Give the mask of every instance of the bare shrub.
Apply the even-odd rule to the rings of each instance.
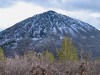
[[[7,58],[5,62],[0,62],[0,75],[99,75],[100,73],[100,61],[88,61],[88,64],[84,63],[85,64],[81,64],[84,62],[80,61],[74,62],[70,61],[63,63],[60,62],[55,60],[54,62],[50,62],[47,58],[43,57],[31,56],[32,57],[27,56],[23,56],[23,57],[16,56],[15,58]],[[82,69],[84,73],[85,71],[85,74],[82,74],[82,71],[80,74],[80,72]]]

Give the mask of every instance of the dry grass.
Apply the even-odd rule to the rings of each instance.
[[[25,57],[21,57],[15,56],[17,57],[13,59],[11,58],[7,58],[5,62],[0,62],[0,75],[100,75],[100,61],[90,61],[86,64],[82,63],[81,61],[75,62],[71,62],[61,63],[58,61],[51,62],[45,58],[43,57],[39,58],[34,56],[30,57],[24,56]],[[83,68],[83,73],[82,71]],[[84,69],[85,67],[85,71]]]

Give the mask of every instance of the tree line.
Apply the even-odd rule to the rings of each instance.
[[[74,46],[72,42],[68,37],[64,37],[62,43],[61,48],[59,49],[57,49],[57,56],[58,60],[62,62],[71,61],[77,61],[79,59],[78,56],[77,50]],[[43,51],[43,53],[41,55],[47,58],[51,61],[54,61],[55,59],[54,55],[50,52],[47,50],[45,51]],[[2,49],[0,47],[0,60],[3,61],[5,60],[4,53]]]

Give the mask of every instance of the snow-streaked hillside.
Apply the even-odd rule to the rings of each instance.
[[[86,50],[90,50],[95,53],[94,54],[93,56],[100,56],[100,45],[99,47],[100,41],[100,31],[95,28],[92,26],[79,20],[72,18],[71,17],[60,14],[53,11],[48,11],[41,14],[36,15],[27,19],[16,24],[12,27],[9,28],[5,30],[0,33],[0,44],[5,50],[6,53],[7,49],[17,49],[19,42],[25,39],[29,38],[31,41],[30,46],[27,48],[32,47],[29,49],[34,49],[38,51],[42,51],[44,49],[49,49],[53,52],[55,53],[54,49],[51,48],[56,48],[55,49],[59,47],[61,43],[61,39],[65,36],[71,37],[70,38],[79,50],[81,49],[81,48]],[[44,48],[44,45],[48,45],[46,44],[50,44],[52,47],[47,46]],[[11,50],[10,51],[11,53]]]

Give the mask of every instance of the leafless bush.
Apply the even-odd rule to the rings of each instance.
[[[100,73],[100,61],[88,61],[88,62],[86,65],[85,62],[83,66],[82,62],[83,64],[83,61],[79,61],[75,62],[70,61],[65,63],[61,63],[58,61],[50,62],[47,58],[43,57],[38,57],[34,56],[28,57],[30,56],[24,56],[22,57],[16,56],[16,58],[7,58],[5,62],[0,62],[0,75],[99,75]],[[80,74],[81,70],[85,70],[81,72],[85,72],[85,74],[81,73]],[[82,66],[84,67],[79,67]],[[86,70],[83,69],[85,68]]]

